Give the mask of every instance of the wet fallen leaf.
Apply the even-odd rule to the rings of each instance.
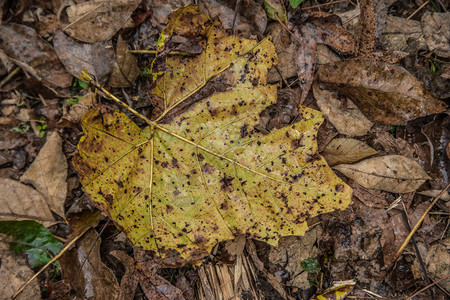
[[[128,45],[122,38],[120,34],[117,41],[116,50],[116,59],[114,63],[114,68],[108,83],[112,87],[132,87],[137,77],[140,73],[140,70],[137,64],[136,59],[132,54],[128,52]]]
[[[341,94],[346,96],[355,101],[355,104],[360,108],[362,112],[372,120],[389,125],[404,124],[408,121],[424,116],[441,112],[445,110],[445,103],[436,99],[425,89],[424,85],[405,69],[398,66],[358,58],[343,61],[321,66],[316,75],[317,80],[326,83],[332,89],[337,89]]]
[[[34,29],[23,25],[12,23],[0,25],[0,48],[23,69],[45,84],[51,87],[69,87],[72,82],[72,76],[67,72],[55,53],[52,46],[38,36]]]
[[[431,179],[417,162],[404,156],[396,155],[383,156],[367,159],[354,165],[342,164],[334,167],[334,168],[364,187],[367,188],[384,190],[395,193],[406,193],[415,191],[419,187],[427,180]]]
[[[16,292],[28,279],[34,275],[34,273],[30,267],[25,262],[21,262],[8,250],[8,245],[5,241],[0,241],[0,247],[2,254],[0,260],[0,280],[3,284],[0,285],[0,294],[3,299],[10,299]],[[16,299],[21,300],[37,300],[41,299],[40,287],[37,279],[34,279]]]
[[[117,299],[119,292],[119,286],[116,278],[112,270],[107,267],[102,261],[100,255],[100,247],[101,239],[97,240],[98,235],[94,228],[85,233],[81,239],[77,241],[74,248],[66,251],[58,261],[61,265],[63,279],[71,283],[77,294],[85,299]]]
[[[373,123],[364,116],[355,104],[351,100],[345,99],[345,104],[341,101],[338,95],[338,92],[326,89],[324,85],[314,83],[313,88],[314,96],[321,111],[325,116],[341,134],[344,134],[350,136],[361,136],[366,134],[372,127]]]
[[[31,187],[16,181],[6,178],[0,178],[0,190],[2,191],[0,194],[0,218],[3,220],[15,220],[32,219],[42,224],[47,227],[55,223],[53,216],[45,200],[42,195]]]
[[[0,221],[0,233],[13,237],[9,244],[12,251],[17,254],[22,253],[27,254],[28,262],[32,268],[41,267],[47,263],[57,254],[61,251],[62,247],[62,242],[61,242],[53,236],[49,230],[37,222],[29,220],[22,221]]]
[[[324,153],[322,154],[330,166],[345,163],[353,163],[366,157],[371,156],[379,152],[369,146],[363,142],[355,139],[347,138],[335,138],[329,142],[323,151]]]
[[[88,43],[93,43],[101,41],[106,41],[112,38],[115,33],[130,19],[131,15],[142,0],[95,0],[72,5],[68,7],[66,11],[69,19],[69,24],[63,29],[67,34],[73,38]]]
[[[423,34],[429,49],[434,52],[438,55],[446,58],[450,58],[450,12],[441,13],[437,12],[425,12],[422,17],[421,24],[422,24]]]
[[[105,83],[113,68],[114,58],[114,50],[111,41],[99,42],[91,44],[81,43],[69,37],[62,32],[58,32],[53,38],[54,48],[57,55],[68,71],[75,77],[80,77],[81,72],[85,69],[91,74],[95,76],[100,83]]]
[[[65,155],[62,151],[62,140],[57,132],[53,132],[49,137],[32,164],[22,176],[20,179],[23,183],[31,184],[43,195],[51,210],[63,218],[65,218],[64,207],[67,191],[67,184],[66,180],[68,167]]]
[[[169,251],[177,250],[181,257],[189,259],[208,253],[217,242],[231,239],[238,234],[245,234],[273,245],[277,245],[279,237],[287,235],[302,235],[307,227],[305,220],[318,214],[348,207],[352,190],[336,177],[323,158],[318,155],[315,138],[322,119],[319,112],[305,107],[299,107],[299,122],[264,135],[253,129],[259,122],[258,115],[266,107],[275,103],[276,86],[266,84],[267,69],[276,61],[273,45],[266,39],[260,42],[227,35],[216,23],[210,26],[204,52],[196,57],[183,58],[175,57],[167,58],[167,70],[153,92],[164,100],[166,110],[155,121],[145,120],[151,126],[142,130],[122,112],[104,113],[100,116],[98,111],[92,110],[85,115],[82,124],[85,135],[79,142],[79,156],[73,161],[85,190],[103,211],[109,214],[135,245],[152,250],[165,257]],[[198,91],[209,84],[213,86],[225,83],[226,89],[218,87],[215,94],[191,107],[181,115],[170,115],[171,110],[192,97],[202,96]]]

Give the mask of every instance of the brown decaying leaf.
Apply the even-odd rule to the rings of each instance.
[[[105,83],[113,68],[114,60],[114,50],[111,41],[99,42],[91,44],[81,43],[69,37],[60,31],[55,35],[53,40],[55,52],[68,71],[75,77],[80,77],[81,72],[85,69],[91,74],[95,76],[100,83]]]
[[[298,27],[294,28],[293,32],[298,39],[302,42],[299,46],[298,55],[296,59],[297,71],[298,77],[302,91],[301,102],[302,104],[311,87],[313,80],[316,60],[315,51],[317,43],[322,43],[330,46],[341,53],[346,54],[354,52],[355,48],[355,43],[353,38],[349,32],[343,28],[340,18],[338,16],[320,12],[309,12],[305,23]]]
[[[435,12],[425,12],[421,20],[423,35],[426,41],[427,45],[430,50],[434,52],[438,55],[446,58],[450,58],[450,12],[441,13]]]
[[[5,241],[0,241],[0,249],[2,253],[0,260],[0,283],[0,294],[1,299],[12,299],[12,297],[16,292],[28,279],[34,275],[33,271],[26,263],[22,263],[17,260],[15,255],[9,252],[9,243]],[[34,279],[16,299],[19,300],[37,300],[41,299],[40,292],[40,288],[37,279]]]
[[[134,82],[139,74],[140,70],[137,64],[136,59],[132,54],[128,52],[128,46],[126,42],[122,39],[121,35],[119,35],[116,47],[116,59],[114,63],[114,68],[108,83],[112,87],[129,87],[133,86]]]
[[[427,180],[431,179],[415,161],[404,156],[398,155],[390,155],[367,159],[354,165],[345,164],[341,164],[333,168],[339,171],[348,177],[354,180],[359,184],[366,188],[374,189],[378,189],[395,193],[406,193],[415,191],[419,187]]]
[[[41,149],[38,155],[32,164],[22,176],[20,179],[23,183],[31,184],[43,195],[51,210],[63,218],[65,218],[64,207],[67,191],[67,181],[66,183],[68,165],[67,164],[66,158],[62,150],[62,143],[63,141],[56,131],[49,135],[45,144]]]
[[[363,142],[355,139],[347,138],[336,138],[331,141],[327,145],[324,150],[322,155],[326,160],[329,165],[332,166],[343,163],[353,163],[366,157],[371,156],[379,152],[369,146]]]
[[[67,72],[55,53],[52,46],[38,36],[34,29],[23,25],[12,23],[0,25],[0,48],[16,63],[26,71],[50,87],[69,87],[72,82],[72,76]]]
[[[14,148],[23,146],[27,144],[27,140],[25,136],[22,134],[14,132],[10,130],[8,130],[0,129],[0,150],[14,149]]]
[[[441,112],[445,110],[445,104],[441,101],[436,99],[425,89],[424,85],[404,68],[394,65],[357,58],[321,66],[316,75],[317,80],[326,83],[332,89],[337,89],[341,94],[351,98],[364,114],[372,120],[388,125],[404,124],[408,121],[424,116]]]
[[[387,24],[385,28],[381,37],[382,46],[385,50],[396,51],[414,52],[419,50],[423,50],[427,48],[422,32],[422,29],[419,21],[411,20],[404,18],[392,16],[387,16],[386,22]]]
[[[59,126],[66,127],[70,127],[74,124],[78,124],[81,120],[82,116],[90,109],[97,106],[96,99],[96,94],[91,92],[90,92],[85,95],[77,102],[75,106],[71,107],[68,113],[64,115],[58,123]]]
[[[119,286],[116,278],[114,274],[102,261],[100,255],[100,249],[101,239],[97,240],[98,234],[94,229],[91,229],[79,240],[76,243],[75,247],[65,252],[62,257],[58,260],[61,265],[63,279],[71,283],[77,294],[85,299],[117,299],[119,292]]]
[[[374,8],[372,0],[364,0],[360,2],[360,11],[359,22],[357,26],[358,43],[357,44],[357,56],[371,57],[375,47],[375,35],[376,29],[374,12]]]
[[[345,99],[345,104],[338,98],[338,92],[326,89],[321,83],[314,83],[313,87],[313,91],[317,104],[322,112],[325,116],[341,134],[344,134],[350,136],[361,136],[366,134],[372,127],[373,123],[365,117],[352,101]]]
[[[154,261],[148,261],[145,256],[141,255],[141,251],[136,251],[134,259],[121,250],[114,250],[109,253],[121,261],[124,266],[126,271],[121,281],[119,299],[122,300],[133,299],[138,282],[148,299],[169,300],[184,300],[183,294],[181,290],[174,286],[168,281],[156,273],[156,272],[160,266],[156,265]]]
[[[419,192],[418,193],[418,194],[431,197],[434,198],[438,196],[442,191],[443,190],[427,190]],[[450,199],[450,193],[447,191],[439,198],[445,201],[449,201]]]
[[[14,180],[6,178],[0,178],[0,220],[19,220],[30,219],[40,223],[47,227],[55,223],[53,216],[45,200],[42,195],[31,187]]]
[[[65,32],[75,39],[88,43],[92,43],[109,40],[128,20],[141,1],[142,0],[96,0],[72,5],[68,7],[67,12],[69,23],[64,29]]]

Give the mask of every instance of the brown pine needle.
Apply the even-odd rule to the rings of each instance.
[[[409,16],[405,19],[409,20],[410,19],[422,9],[431,1],[429,0],[428,0],[425,2]]]
[[[412,237],[419,227],[428,213],[431,209],[442,196],[447,190],[450,186],[450,184],[448,184],[441,192],[432,202],[427,209],[423,214],[416,224],[407,237],[397,252],[394,257],[394,261],[396,261],[400,256]]]

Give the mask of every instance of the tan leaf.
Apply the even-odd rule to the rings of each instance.
[[[140,70],[137,64],[136,59],[132,54],[128,52],[128,47],[127,43],[123,40],[121,36],[119,35],[116,47],[116,61],[114,62],[114,66],[113,71],[108,83],[112,87],[129,87],[133,85],[136,79],[140,72]]]
[[[359,163],[351,165],[349,164],[343,164],[333,167],[348,177],[354,180],[359,184],[366,188],[383,190],[395,193],[406,193],[415,191],[419,187],[427,180],[431,179],[417,162],[404,156],[396,155],[389,155],[387,156],[377,157],[365,160]]]
[[[64,29],[65,32],[75,39],[88,43],[92,43],[109,40],[128,20],[141,1],[142,0],[99,0],[95,1],[90,1],[71,5],[67,10],[67,14],[69,19],[69,23]]]
[[[355,105],[348,99],[344,105],[339,99],[338,92],[325,89],[321,84],[314,83],[313,90],[314,96],[320,109],[325,116],[334,126],[340,133],[350,136],[360,136],[364,135],[369,131],[373,124],[370,120],[367,119]]]
[[[347,138],[336,138],[331,141],[327,145],[324,150],[323,156],[326,160],[330,166],[345,163],[353,163],[364,158],[378,153],[379,152],[369,146],[363,142],[355,139]]]
[[[419,192],[418,193],[418,194],[428,196],[434,198],[438,196],[442,191],[443,190],[427,190]],[[450,199],[450,195],[448,191],[447,191],[439,198],[446,201],[449,201]]]
[[[426,41],[428,48],[435,53],[440,56],[448,58],[450,57],[450,12],[441,13],[435,12],[426,12],[422,17],[421,23],[422,25],[423,35]]]
[[[83,115],[91,108],[95,107],[96,105],[96,94],[91,92],[89,92],[84,96],[80,99],[76,105],[70,108],[69,112],[63,116],[61,120],[58,123],[58,125],[65,126],[69,127],[74,125],[75,124],[80,122]]]
[[[0,219],[3,220],[26,220],[24,219],[34,220],[42,224],[47,227],[55,223],[54,219],[48,205],[42,195],[31,187],[14,180],[6,178],[0,178]]]
[[[441,112],[445,110],[445,103],[436,99],[425,89],[424,84],[403,68],[395,65],[358,58],[343,61],[321,66],[316,75],[317,80],[327,84],[328,88],[334,90],[338,90],[340,94],[349,97],[361,110],[369,119],[388,125],[404,124],[408,121],[424,116]]]
[[[45,144],[32,164],[22,176],[20,179],[23,183],[31,184],[43,195],[51,210],[65,219],[64,207],[67,191],[67,184],[66,180],[67,174],[67,163],[66,158],[62,150],[62,141],[57,132],[53,132],[48,138]]]

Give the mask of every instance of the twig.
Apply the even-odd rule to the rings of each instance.
[[[402,245],[397,252],[394,257],[394,261],[396,261],[400,256],[403,251],[409,242],[411,238],[417,230],[430,210],[442,196],[447,190],[450,186],[450,184],[448,184],[441,192],[432,202],[428,208],[426,210],[421,217],[417,222],[414,227],[405,240]]]
[[[301,10],[307,10],[321,7],[330,5],[339,3],[344,2],[348,2],[348,0],[336,0],[338,1],[334,1],[322,4],[306,7],[302,7]]]
[[[20,67],[16,67],[13,71],[8,74],[0,83],[0,87],[1,87],[14,77],[21,69]]]
[[[424,7],[431,1],[429,0],[428,0],[425,2],[418,8],[408,17],[405,19],[409,20],[410,19]]]
[[[12,299],[15,299],[32,281],[39,275],[50,265],[58,259],[86,232],[81,232],[80,234],[73,239],[54,257],[45,265],[35,274],[25,283],[22,285],[12,297]]]
[[[434,282],[421,289],[412,295],[407,298],[407,300],[409,300],[413,298],[425,290],[429,288],[434,285],[435,285],[444,280],[450,277],[450,273],[448,274],[437,281]]]

